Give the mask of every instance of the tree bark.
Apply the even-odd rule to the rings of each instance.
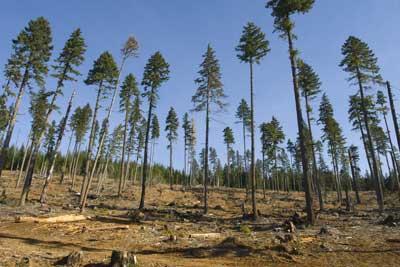
[[[59,131],[55,146],[54,148],[53,155],[51,155],[50,166],[48,173],[46,175],[45,182],[43,186],[40,198],[40,203],[45,203],[48,186],[52,177],[57,157],[57,152],[61,146],[61,142],[63,138],[67,123],[71,109],[72,105],[72,102],[75,95],[75,91],[73,91],[69,101],[65,115],[61,122]]]
[[[309,131],[311,141],[312,159],[314,183],[315,183],[317,190],[318,197],[320,210],[324,210],[324,206],[321,189],[320,183],[319,170],[318,170],[316,158],[315,153],[314,141],[313,136],[311,122],[310,113],[308,100],[309,100],[307,95],[305,95],[306,110],[307,120]]]
[[[353,162],[353,157],[350,150],[348,150],[348,153],[351,170],[353,181],[353,187],[355,191],[356,196],[356,200],[357,204],[361,204],[361,200],[359,194],[359,187],[357,179],[358,178],[357,173],[355,168],[356,168],[354,161]]]
[[[120,166],[121,170],[120,177],[118,193],[119,198],[120,197],[124,186],[124,179],[125,175],[124,171],[125,163],[125,154],[126,144],[128,125],[128,121],[129,111],[127,107],[126,108],[125,113],[124,128],[123,139],[123,143],[121,157],[121,162]]]
[[[400,133],[397,119],[397,115],[395,109],[394,103],[390,82],[387,82],[387,88],[389,99],[391,110],[392,117],[395,130],[396,139],[398,144],[398,149],[400,149]],[[399,183],[400,177],[399,179],[400,171],[400,167],[395,156],[394,152],[393,150],[394,158],[396,163],[398,175],[396,177],[397,177],[397,181],[398,187],[399,193],[400,191],[400,181]]]
[[[17,96],[14,105],[12,109],[12,114],[9,121],[6,136],[3,143],[0,156],[0,178],[1,178],[4,165],[10,143],[15,125],[17,117],[23,94],[24,94],[25,88],[26,85],[29,79],[29,74],[28,67],[26,67],[25,70],[22,82],[21,82]]]
[[[375,181],[375,189],[380,213],[381,212],[383,212],[384,208],[384,200],[382,187],[380,182],[376,157],[373,146],[372,138],[371,135],[368,120],[368,112],[366,109],[365,104],[364,89],[362,85],[361,79],[361,75],[358,69],[357,70],[357,76],[360,94],[361,96],[361,105],[363,113],[363,117],[366,130],[367,138],[367,143],[370,154],[372,161],[372,165],[373,173],[371,173],[372,176]]]
[[[170,189],[173,190],[173,178],[172,161],[172,157],[173,151],[172,144],[172,140],[170,140],[169,149],[169,175]],[[170,133],[171,135],[173,134],[171,133]]]
[[[251,177],[252,199],[252,204],[253,220],[257,220],[258,217],[256,199],[256,185],[255,164],[255,149],[254,120],[254,98],[253,77],[253,63],[251,59],[250,64],[250,98],[251,100],[250,109],[251,137],[251,171],[250,169]]]
[[[290,30],[288,30],[287,35],[289,47],[289,51],[292,75],[293,85],[296,107],[297,120],[300,143],[301,158],[302,158],[303,178],[305,189],[306,208],[307,214],[307,220],[309,224],[313,225],[315,221],[314,213],[313,208],[313,201],[311,185],[308,175],[308,162],[306,154],[305,138],[304,133],[303,124],[304,122],[302,114],[298,84],[297,77],[297,71],[295,55],[295,51],[293,47],[292,34]]]
[[[204,162],[204,214],[208,214],[208,185],[209,179],[208,174],[209,176],[208,167],[208,161],[209,141],[209,111],[210,113],[209,104],[210,92],[209,81],[207,84],[207,90],[206,111],[206,134],[205,141]]]

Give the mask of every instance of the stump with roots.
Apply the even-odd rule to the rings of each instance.
[[[127,267],[136,266],[137,264],[137,259],[135,255],[134,256],[132,252],[122,251],[113,251],[111,257],[111,261],[110,266],[113,267]]]

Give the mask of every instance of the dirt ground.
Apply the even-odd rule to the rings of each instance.
[[[40,216],[47,217],[65,214],[79,214],[76,204],[80,200],[76,193],[80,184],[73,190],[69,190],[69,180],[63,185],[58,185],[58,176],[52,181],[48,196],[48,205],[42,207],[38,200],[43,179],[35,179],[30,196],[30,200],[23,209],[17,206],[20,189],[15,189],[15,174],[6,172],[0,183],[0,199],[0,266],[20,266],[24,260],[29,259],[30,266],[55,266],[64,257],[73,251],[84,251],[84,266],[108,266],[112,250],[132,251],[137,257],[139,266],[379,266],[400,266],[400,239],[399,200],[397,195],[386,195],[387,213],[380,215],[377,211],[373,192],[363,192],[361,196],[363,203],[350,212],[338,208],[334,201],[336,195],[332,193],[327,196],[326,211],[317,214],[317,224],[311,227],[306,227],[301,220],[304,215],[304,198],[303,193],[267,192],[265,200],[261,191],[258,192],[258,208],[261,214],[260,220],[256,222],[246,219],[242,211],[242,205],[245,198],[245,191],[237,189],[212,188],[209,197],[210,209],[208,216],[202,215],[201,202],[202,192],[201,188],[185,190],[178,186],[171,190],[165,185],[153,185],[147,192],[146,211],[135,218],[140,220],[132,220],[131,210],[139,205],[140,187],[129,185],[122,198],[117,198],[115,194],[117,186],[116,182],[108,181],[104,193],[100,197],[89,200],[89,204],[84,213],[92,218],[84,221],[65,223],[15,223],[16,216]],[[288,233],[286,220],[292,220],[296,225],[296,232]],[[201,233],[214,233],[208,238],[191,235]],[[251,210],[250,202],[246,202],[245,210]],[[382,223],[391,214],[393,219]],[[293,217],[296,212],[301,219]]]

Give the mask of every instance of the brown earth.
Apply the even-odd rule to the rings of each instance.
[[[399,200],[397,195],[386,195],[386,213],[381,215],[377,212],[374,192],[363,192],[361,196],[363,204],[355,206],[353,211],[349,212],[336,206],[334,193],[327,195],[326,211],[317,214],[318,219],[316,225],[307,227],[300,220],[292,219],[297,225],[295,233],[288,233],[286,221],[291,219],[295,213],[304,218],[304,198],[303,193],[267,192],[265,200],[261,191],[258,192],[258,208],[261,214],[259,221],[254,222],[243,217],[242,206],[245,196],[244,190],[234,189],[212,188],[210,194],[210,210],[208,215],[202,215],[201,202],[202,192],[201,188],[186,190],[177,186],[171,191],[166,185],[155,185],[147,190],[146,211],[133,219],[131,210],[139,205],[140,187],[129,185],[121,198],[115,196],[117,183],[109,180],[101,197],[89,199],[89,205],[83,214],[91,216],[90,220],[66,223],[15,223],[15,216],[41,216],[46,217],[69,214],[78,214],[79,210],[75,206],[79,200],[75,191],[68,190],[70,184],[59,185],[57,176],[51,185],[48,196],[48,205],[42,206],[37,202],[43,180],[38,178],[34,180],[29,202],[22,208],[17,206],[20,189],[15,189],[15,174],[6,172],[0,183],[0,266],[16,266],[24,260],[29,259],[30,266],[55,266],[64,257],[73,251],[84,251],[84,266],[108,266],[112,250],[132,251],[137,257],[140,266],[345,266],[400,266],[400,239]],[[198,233],[218,233],[210,238],[191,236]],[[393,219],[382,223],[389,215],[393,215]],[[250,201],[244,205],[246,210],[250,210]]]

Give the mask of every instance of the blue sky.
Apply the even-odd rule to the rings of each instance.
[[[147,60],[154,52],[160,50],[171,66],[171,79],[160,88],[160,98],[156,111],[163,131],[166,113],[172,105],[176,109],[180,118],[193,107],[190,100],[195,91],[194,80],[197,76],[198,66],[208,43],[213,46],[220,61],[224,86],[229,104],[227,112],[213,116],[211,127],[210,145],[216,148],[223,162],[226,157],[222,131],[227,125],[234,129],[237,150],[242,148],[240,127],[235,122],[234,112],[241,98],[249,99],[248,66],[239,62],[234,49],[238,42],[243,26],[250,21],[261,27],[270,41],[271,51],[255,70],[255,116],[257,125],[275,116],[280,120],[288,138],[295,139],[297,127],[286,42],[273,33],[273,21],[268,10],[264,8],[266,0],[213,0],[195,1],[173,0],[120,0],[116,1],[96,0],[73,0],[65,1],[43,0],[2,1],[0,13],[0,68],[2,69],[11,51],[11,41],[30,20],[40,16],[46,17],[50,22],[53,30],[54,48],[53,58],[57,56],[71,32],[77,27],[81,28],[88,47],[84,64],[80,68],[82,75],[77,83],[70,83],[66,85],[64,98],[60,98],[58,104],[65,105],[73,87],[79,91],[74,106],[94,103],[96,87],[86,87],[82,82],[95,59],[105,50],[110,51],[119,63],[119,49],[129,35],[134,35],[140,43],[140,57],[129,61],[124,71],[124,75],[132,71],[140,81]],[[400,96],[399,73],[400,52],[398,54],[400,16],[400,1],[396,0],[343,0],[327,1],[317,0],[313,9],[309,14],[294,17],[296,25],[295,31],[298,37],[296,45],[305,61],[313,66],[321,78],[323,90],[328,94],[335,108],[335,114],[343,129],[348,142],[360,146],[359,133],[351,132],[347,117],[348,96],[357,90],[346,81],[347,75],[338,66],[341,59],[340,48],[349,35],[355,35],[367,42],[377,55],[384,79],[390,80],[393,84],[395,94]],[[30,117],[28,111],[29,98],[26,93],[12,141],[21,143],[29,131]],[[168,153],[166,147],[165,132],[162,131],[156,155],[156,161],[167,163]],[[198,132],[198,152],[204,141],[204,114],[193,114]],[[177,167],[183,167],[183,145],[180,140],[176,145],[174,160]],[[112,121],[114,125],[122,121],[123,116],[115,110]],[[49,78],[47,84],[49,88],[54,87],[54,79]],[[314,126],[316,138],[320,136],[319,126]],[[258,131],[257,134],[257,151],[260,151]],[[314,104],[316,110],[319,103],[319,98]],[[62,146],[65,151],[67,139]],[[364,159],[361,166],[366,167]]]

